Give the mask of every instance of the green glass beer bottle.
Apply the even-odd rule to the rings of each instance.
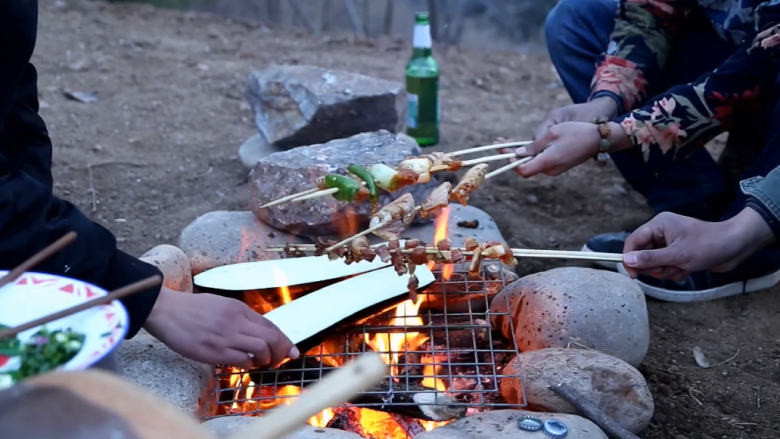
[[[420,12],[416,14],[416,22],[414,30],[412,56],[406,67],[406,88],[408,103],[407,126],[407,134],[416,140],[421,147],[437,145],[439,138],[439,130],[440,108],[438,93],[439,89],[439,66],[432,54],[432,43],[428,13]]]

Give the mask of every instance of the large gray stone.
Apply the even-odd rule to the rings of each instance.
[[[528,408],[541,411],[577,414],[576,408],[547,388],[552,385],[567,384],[600,409],[609,417],[623,427],[635,433],[641,432],[649,423],[653,415],[654,405],[651,393],[644,378],[638,370],[621,360],[597,351],[578,349],[551,348],[521,353],[504,368],[500,385],[502,396],[511,404],[522,403],[524,389]]]
[[[395,166],[406,157],[420,154],[420,150],[415,141],[404,134],[397,135],[384,130],[376,132],[359,134],[345,139],[334,140],[324,144],[301,147],[267,156],[259,161],[250,174],[251,205],[254,213],[263,221],[281,230],[310,237],[346,237],[368,227],[371,204],[367,202],[361,203],[349,203],[336,201],[331,195],[301,202],[290,202],[260,210],[261,205],[282,197],[314,188],[316,178],[329,173],[347,174],[346,167],[352,163],[367,165],[379,163]],[[420,204],[435,186],[435,178],[428,183],[409,186],[392,193],[381,191],[380,204],[385,205],[406,193],[411,193]],[[416,222],[424,222],[418,215]]]
[[[261,251],[269,245],[282,244],[287,242],[302,243],[311,243],[311,241],[277,230],[258,220],[250,211],[216,211],[199,216],[180,233],[178,245],[189,258],[193,276],[215,267],[244,262],[278,259],[282,257],[282,253],[276,253]]]
[[[122,343],[117,352],[121,374],[127,379],[143,387],[156,395],[165,399],[190,415],[197,416],[203,413],[203,408],[216,407],[210,403],[215,379],[213,367],[189,360],[172,351],[160,341],[146,333],[139,333],[133,338]]]
[[[487,213],[480,209],[472,206],[464,206],[456,202],[449,205],[450,209],[448,219],[446,236],[452,241],[452,245],[456,247],[462,247],[466,238],[473,237],[480,243],[491,241],[505,242],[503,237],[496,223]],[[429,244],[434,244],[436,229],[436,222],[431,221],[425,223],[415,224],[410,227],[401,235],[405,238],[416,239]],[[463,227],[458,224],[464,221],[468,222],[477,220],[478,224],[477,228]],[[381,238],[371,235],[368,240],[374,243],[385,242]]]
[[[273,66],[261,71],[251,72],[247,84],[246,97],[255,115],[255,121],[260,133],[270,144],[283,148],[317,144],[362,133],[384,129],[393,132],[402,132],[405,126],[406,112],[406,94],[402,84],[350,72],[331,70],[313,66]]]
[[[212,419],[200,424],[217,439],[222,439],[230,437],[247,426],[257,422],[263,422],[257,417],[232,416]],[[288,434],[279,439],[361,439],[361,437],[355,433],[329,428],[319,428],[306,425],[294,432]]]
[[[493,314],[492,321],[494,328],[501,331],[505,337],[511,337],[514,329],[514,336],[520,350],[529,351],[553,347],[581,347],[597,350],[619,358],[635,367],[642,362],[649,348],[649,324],[645,298],[641,290],[630,278],[613,272],[580,267],[564,267],[533,274],[520,279],[507,286],[493,299],[490,309]]]
[[[607,439],[606,434],[597,426],[590,421],[579,416],[568,414],[541,413],[516,410],[496,410],[479,413],[460,419],[449,424],[415,435],[415,439],[540,439],[548,437],[539,431],[525,431],[520,429],[518,425],[518,419],[523,416],[532,416],[544,421],[551,419],[555,419],[562,422],[566,427],[568,431],[565,439]]]

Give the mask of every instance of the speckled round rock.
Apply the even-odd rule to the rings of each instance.
[[[163,273],[164,279],[163,283],[165,287],[178,291],[192,293],[193,291],[193,285],[192,272],[190,262],[186,254],[180,248],[166,244],[157,246],[148,251],[143,255],[139,259],[150,264],[154,265]]]
[[[189,259],[193,276],[215,267],[244,262],[279,259],[282,253],[263,252],[267,245],[292,243],[308,243],[313,242],[291,234],[277,230],[257,219],[251,212],[231,211],[215,211],[200,216],[185,228],[179,236],[179,246]]]
[[[521,351],[530,351],[553,347],[583,347],[600,351],[616,357],[636,367],[643,361],[649,346],[649,325],[645,298],[640,288],[629,278],[614,272],[577,267],[564,267],[526,276],[506,286],[492,301],[490,310],[494,314],[491,320],[494,328],[500,330],[504,336],[511,337],[513,333]]]
[[[201,425],[217,439],[221,439],[230,437],[247,426],[257,422],[263,422],[257,417],[233,416],[210,419]],[[303,426],[298,430],[282,437],[281,439],[362,439],[358,434],[331,428],[323,428],[308,426]]]
[[[651,393],[644,378],[640,372],[625,362],[597,351],[574,349],[551,348],[521,353],[504,368],[500,386],[502,396],[511,404],[522,404],[524,391],[528,408],[545,412],[568,413],[574,414],[578,411],[565,400],[548,389],[550,385],[567,384],[598,407],[607,415],[623,427],[635,433],[640,433],[650,423],[654,410],[654,404]],[[522,373],[522,385],[519,377]]]
[[[524,416],[532,416],[544,421],[555,419],[563,423],[568,431],[565,439],[607,439],[606,435],[600,428],[590,421],[582,417],[570,414],[539,413],[517,410],[494,410],[475,414],[458,420],[446,425],[415,435],[415,439],[548,439],[542,431],[526,431],[519,428],[518,420]]]
[[[133,338],[123,342],[117,352],[121,373],[124,378],[139,385],[154,394],[165,399],[190,415],[209,414],[215,406],[211,401],[215,376],[211,366],[187,359],[174,352],[157,339],[145,333],[140,333]]]

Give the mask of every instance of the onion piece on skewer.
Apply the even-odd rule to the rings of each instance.
[[[416,173],[418,176],[416,183],[420,184],[429,182],[431,177],[430,172],[433,165],[431,161],[427,158],[411,158],[403,160],[396,168],[400,172],[403,170],[410,170]]]

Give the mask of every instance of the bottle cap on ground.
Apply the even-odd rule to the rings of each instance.
[[[518,426],[521,430],[528,431],[537,431],[542,429],[543,423],[539,418],[531,416],[523,416],[518,419]]]
[[[549,419],[544,422],[543,429],[545,435],[551,438],[556,439],[564,438],[568,432],[566,425],[562,422],[556,419]]]

